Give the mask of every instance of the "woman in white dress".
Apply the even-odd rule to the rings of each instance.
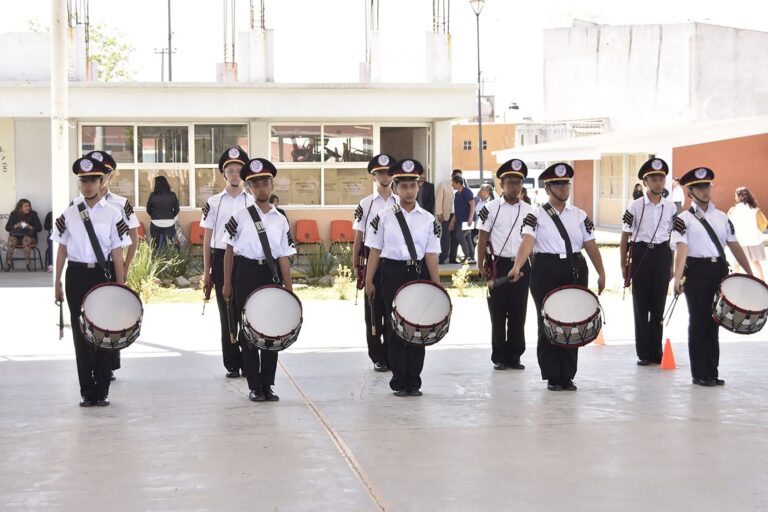
[[[738,187],[735,193],[736,204],[728,211],[728,216],[734,226],[737,238],[751,264],[756,277],[764,280],[761,262],[765,261],[766,257],[762,233],[766,228],[768,221],[763,213],[757,206],[755,199],[746,187]]]

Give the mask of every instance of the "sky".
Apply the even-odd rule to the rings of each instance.
[[[606,24],[645,24],[695,21],[768,31],[768,2],[761,0],[646,0],[639,2],[620,0],[487,0],[481,16],[481,62],[486,94],[496,95],[497,113],[516,101],[523,114],[535,116],[540,111],[542,99],[542,40],[544,28],[571,26],[574,19]],[[364,60],[364,0],[266,0],[266,27],[274,30],[274,81],[288,83],[317,82],[357,82],[359,63]],[[174,54],[173,59],[174,81],[202,82],[215,80],[216,63],[223,61],[223,0],[171,0]],[[163,0],[90,0],[90,23],[102,23],[123,35],[122,40],[134,47],[130,63],[138,81],[160,81],[161,59],[154,51],[167,46],[167,2]],[[381,55],[383,79],[389,82],[423,82],[425,78],[425,33],[431,29],[431,0],[380,0]],[[470,83],[477,81],[476,18],[467,0],[451,0],[453,82]],[[42,27],[50,24],[50,0],[0,0],[0,33],[26,31],[28,20],[35,19]],[[237,0],[237,31],[247,30],[249,23],[249,0]]]

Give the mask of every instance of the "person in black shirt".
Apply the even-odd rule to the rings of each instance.
[[[175,219],[180,210],[178,198],[175,193],[171,191],[170,186],[167,180],[164,176],[159,176],[155,178],[154,189],[148,199],[146,209],[151,218],[150,235],[155,245],[155,250],[159,252],[164,248],[166,244],[174,241],[176,236]]]
[[[281,214],[288,220],[288,219],[287,215],[285,211],[279,207],[280,205],[280,200],[278,196],[274,194],[271,194],[269,198],[269,204],[270,204],[274,205],[277,211]]]
[[[42,231],[42,226],[36,211],[32,210],[30,201],[26,199],[21,199],[9,216],[5,229],[9,233],[7,254],[8,256],[6,271],[10,270],[13,262],[13,254],[16,248],[20,246],[24,249],[27,269],[30,270],[31,259],[31,247],[37,240],[37,233]]]

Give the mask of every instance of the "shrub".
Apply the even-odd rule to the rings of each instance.
[[[469,283],[470,272],[470,268],[468,264],[464,263],[458,271],[452,275],[452,279],[453,285],[458,291],[459,297],[466,297],[465,291]]]
[[[351,291],[351,286],[354,282],[353,275],[351,268],[347,266],[342,265],[338,267],[336,276],[333,285],[334,289],[337,293],[340,300],[344,300],[348,299],[348,295]]]

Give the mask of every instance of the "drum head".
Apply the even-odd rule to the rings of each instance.
[[[97,327],[105,331],[116,332],[124,331],[135,326],[142,316],[142,307],[141,300],[129,289],[123,286],[109,283],[92,288],[87,294],[83,301],[82,310],[86,317]]]
[[[301,303],[292,293],[281,287],[273,286],[266,286],[256,290],[248,297],[244,309],[244,314],[252,329],[265,336],[274,337],[284,336],[294,330],[301,323],[302,313]]]
[[[430,282],[414,282],[405,285],[399,289],[394,299],[394,305],[400,314],[407,322],[417,325],[433,325],[443,321],[450,315],[451,307],[450,299],[446,292]]]
[[[561,323],[573,324],[583,322],[595,314],[599,307],[599,303],[596,297],[589,291],[583,288],[582,287],[565,287],[550,293],[545,299],[542,308],[543,314]]]
[[[734,274],[726,277],[721,283],[721,290],[727,301],[739,309],[755,312],[760,312],[768,309],[768,287],[763,283],[755,279],[745,275]]]

